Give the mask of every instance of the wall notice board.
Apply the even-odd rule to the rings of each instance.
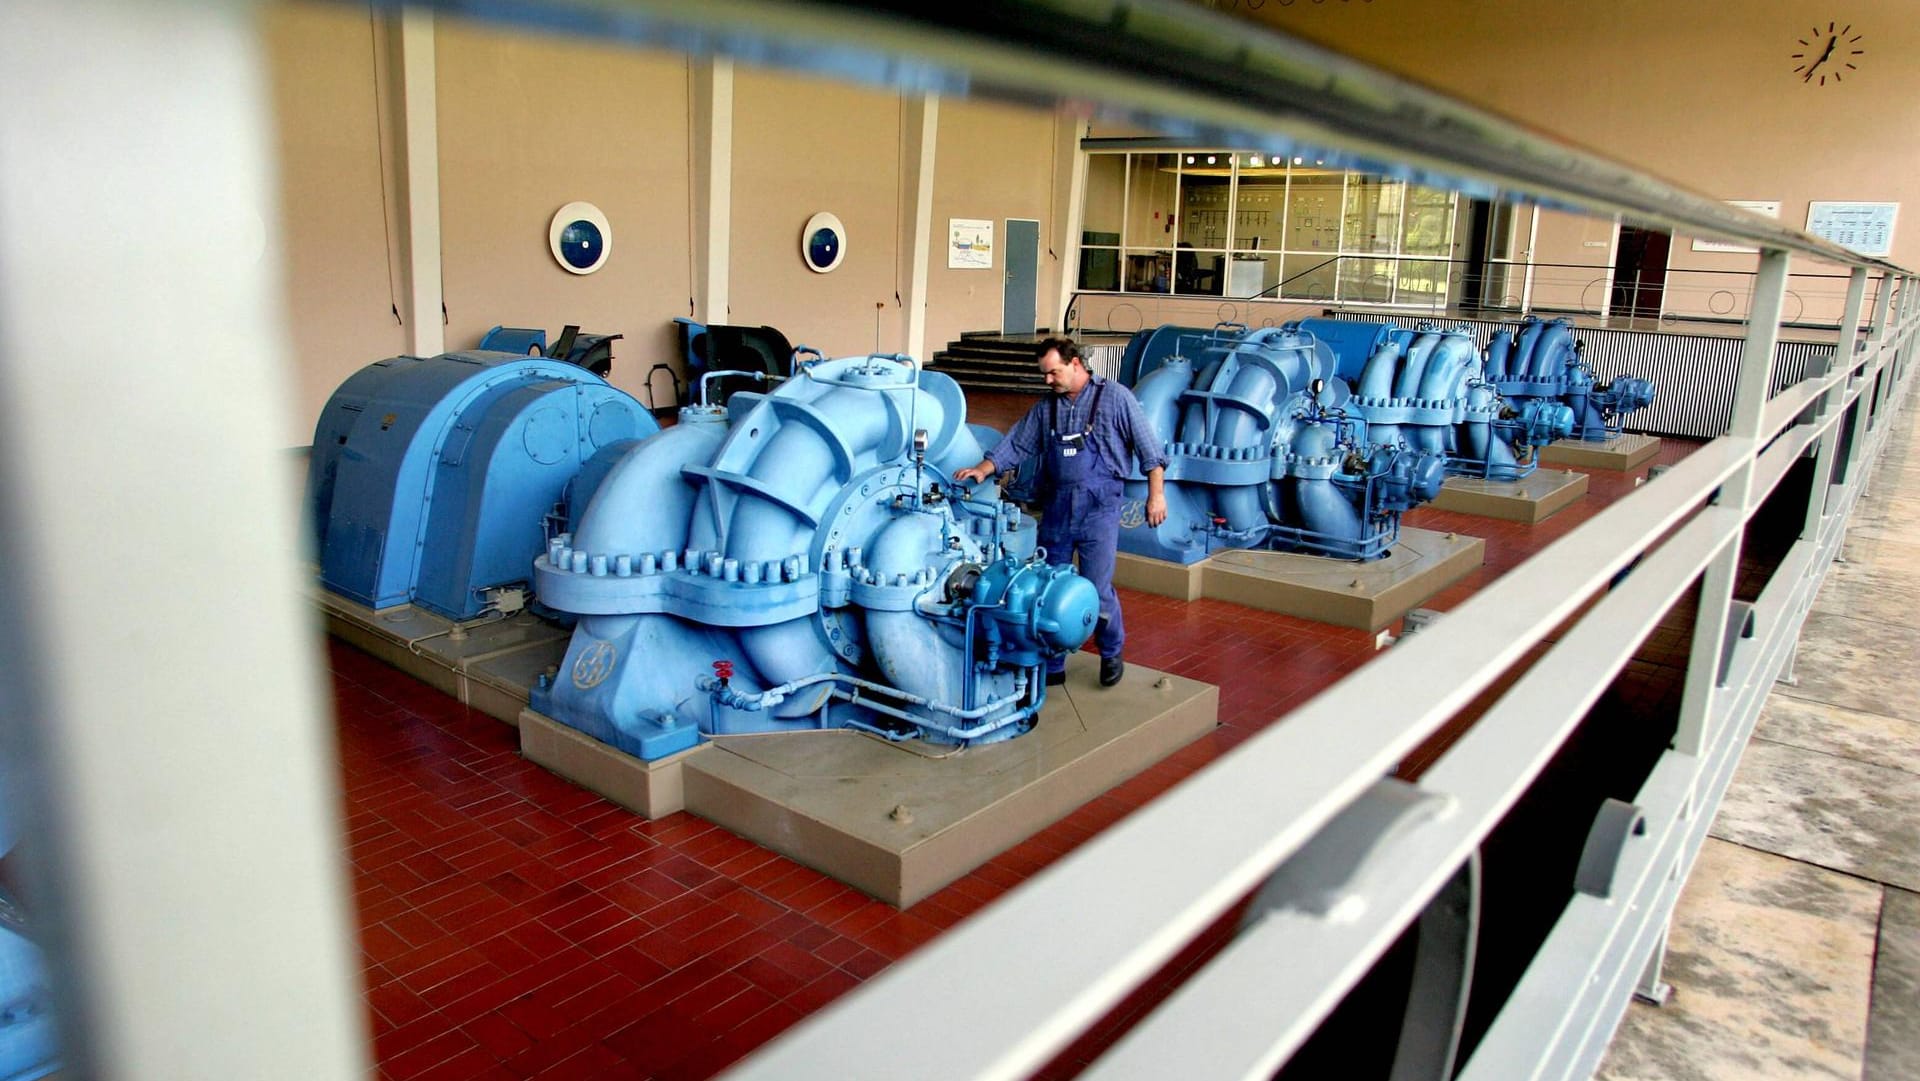
[[[1809,204],[1806,230],[1863,255],[1872,256],[1885,256],[1890,254],[1895,221],[1899,204],[1895,202],[1864,202],[1816,201]]]

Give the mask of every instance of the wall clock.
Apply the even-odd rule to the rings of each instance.
[[[1862,35],[1855,32],[1851,24],[1840,25],[1837,21],[1830,21],[1823,29],[1816,24],[1807,36],[1796,39],[1798,48],[1790,57],[1796,66],[1792,69],[1805,84],[1824,86],[1830,80],[1838,84],[1846,74],[1857,70],[1857,60],[1863,56]]]

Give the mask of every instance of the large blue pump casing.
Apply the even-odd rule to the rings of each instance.
[[[989,486],[969,492],[950,483],[950,474],[983,456],[956,383],[899,358],[869,357],[811,363],[769,394],[735,392],[724,410],[688,407],[677,425],[593,462],[584,508],[535,563],[536,592],[544,605],[579,617],[558,677],[533,689],[533,708],[630,754],[655,760],[708,736],[849,726],[951,744],[986,743],[1027,731],[1044,698],[1044,660],[1082,645],[1097,621],[1098,598],[1084,577],[1034,558],[1033,525]]]
[[[1511,405],[1485,375],[1484,362],[1467,330],[1423,324],[1408,330],[1393,323],[1355,320],[1311,319],[1288,325],[1310,332],[1335,350],[1338,373],[1355,388],[1348,410],[1366,422],[1372,442],[1405,445],[1445,456],[1448,473],[1494,480],[1518,480],[1532,473],[1539,463],[1534,449],[1569,434],[1575,415],[1569,407],[1542,398]]]
[[[307,507],[324,587],[375,610],[410,603],[456,620],[477,617],[487,608],[486,590],[529,581],[533,558],[545,549],[548,521],[568,484],[599,448],[653,434],[659,427],[641,404],[585,369],[558,360],[479,351],[380,360],[348,378],[332,396],[317,422],[308,473]]]
[[[1253,329],[1226,323],[1211,330],[1170,325],[1137,333],[1123,355],[1122,372],[1134,376],[1133,388],[1149,421],[1166,442],[1168,520],[1158,527],[1146,526],[1141,509],[1148,489],[1144,476],[1130,477],[1119,546],[1130,553],[1184,563],[1195,562],[1221,547],[1273,547],[1351,559],[1384,557],[1397,536],[1399,514],[1435,497],[1445,473],[1440,454],[1396,444],[1377,445],[1353,409],[1348,384],[1337,372],[1338,355],[1323,340],[1295,326]],[[1354,329],[1354,339],[1377,332]]]
[[[1536,401],[1561,404],[1571,411],[1570,436],[1583,441],[1604,442],[1622,433],[1624,417],[1651,404],[1656,386],[1648,379],[1625,375],[1600,385],[1582,355],[1582,343],[1574,337],[1572,323],[1564,318],[1549,320],[1529,317],[1518,325],[1495,332],[1485,352],[1486,375],[1517,408]]]

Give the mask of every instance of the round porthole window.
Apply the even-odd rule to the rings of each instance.
[[[604,266],[610,254],[612,239],[610,226],[606,217],[595,205],[585,202],[572,202],[562,207],[554,216],[550,225],[550,250],[562,268],[573,274],[590,274]]]
[[[846,229],[836,215],[828,212],[818,212],[809,219],[803,231],[802,242],[802,253],[808,267],[818,273],[830,272],[839,266],[845,256],[846,244]]]

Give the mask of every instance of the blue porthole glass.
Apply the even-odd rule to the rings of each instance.
[[[604,236],[600,228],[592,222],[584,219],[575,219],[563,228],[560,238],[560,251],[563,259],[571,266],[579,270],[593,269],[601,259],[604,246]]]
[[[833,264],[839,241],[837,233],[832,228],[820,228],[815,230],[809,240],[808,252],[810,261],[817,266],[829,266]]]
[[[605,214],[592,203],[577,201],[566,204],[557,211],[549,223],[549,243],[551,253],[561,268],[571,274],[580,275],[590,274],[600,269],[608,262],[614,237],[610,224]]]
[[[817,273],[826,273],[835,269],[845,259],[847,239],[845,226],[834,214],[823,211],[811,216],[801,233],[801,253],[808,268]]]

